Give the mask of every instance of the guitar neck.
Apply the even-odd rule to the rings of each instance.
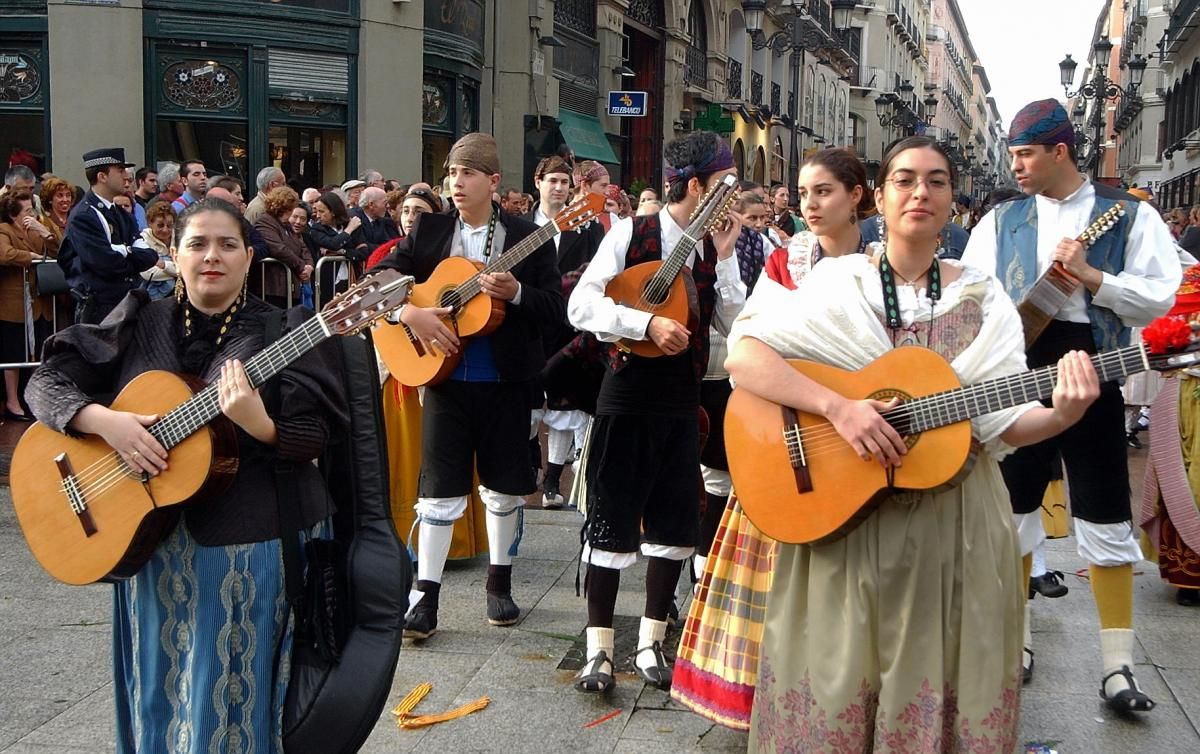
[[[456,292],[462,305],[483,291],[478,277],[482,274],[495,274],[509,271],[548,241],[552,240],[558,233],[556,222],[552,221],[540,227],[508,251],[498,255],[487,263],[481,271],[458,286]]]
[[[884,413],[884,418],[903,435],[917,434],[1025,403],[1050,397],[1057,382],[1057,365],[1052,365],[1026,372],[993,379],[972,385],[915,399]],[[1149,360],[1141,343],[1091,356],[1091,360],[1102,383],[1150,369]]]
[[[257,389],[305,353],[329,337],[330,333],[323,321],[320,312],[300,327],[287,334],[247,361],[244,365],[250,384]],[[165,415],[148,430],[167,449],[172,448],[217,417],[220,413],[218,397],[218,384],[214,381]]]
[[[653,280],[664,286],[671,283],[679,274],[695,248],[704,236],[703,223],[698,220],[692,223],[684,232],[673,248],[670,254],[655,274]]]

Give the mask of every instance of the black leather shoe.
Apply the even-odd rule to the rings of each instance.
[[[1030,578],[1030,598],[1035,591],[1045,597],[1050,598],[1058,598],[1066,595],[1070,589],[1061,581],[1065,578],[1063,573],[1059,571],[1048,571],[1040,576]]]
[[[6,408],[4,409],[4,420],[25,423],[31,423],[35,420],[32,416],[26,413],[16,413]]]
[[[1143,447],[1135,432],[1129,432],[1127,435],[1127,444],[1130,448],[1137,449],[1142,449]]]
[[[1028,653],[1028,665],[1026,666],[1023,661],[1022,672],[1022,685],[1028,685],[1031,681],[1033,676],[1034,664],[1034,651],[1029,648],[1023,648],[1023,654]]]
[[[1176,603],[1182,606],[1200,606],[1200,590],[1196,589],[1178,588],[1176,596]]]
[[[404,638],[419,640],[427,639],[436,632],[437,624],[437,607],[418,604],[410,613],[406,620],[404,632]]]
[[[519,620],[520,610],[513,600],[510,594],[496,594],[488,592],[487,597],[487,616],[489,624],[496,626],[508,626],[514,624]]]

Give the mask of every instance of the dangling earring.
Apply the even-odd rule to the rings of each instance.
[[[182,304],[185,296],[185,288],[182,276],[177,276],[174,290],[175,298],[178,304]]]
[[[240,298],[243,302],[247,299],[248,291],[248,279],[249,277],[248,272],[244,279],[243,283],[243,287]]]
[[[887,232],[886,221],[881,211],[877,216],[877,223],[880,242],[886,246],[887,238]]]

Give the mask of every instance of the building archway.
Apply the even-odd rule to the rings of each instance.
[[[765,185],[766,181],[767,155],[762,146],[758,146],[755,151],[755,159],[753,167],[753,175],[752,180],[761,185]]]
[[[737,139],[734,144],[733,151],[733,156],[737,175],[739,180],[744,180],[745,176],[745,149],[742,139]]]

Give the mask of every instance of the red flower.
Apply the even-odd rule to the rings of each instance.
[[[1152,354],[1165,354],[1185,347],[1191,343],[1192,335],[1191,327],[1183,317],[1175,316],[1169,316],[1156,319],[1142,331],[1142,338]]]

